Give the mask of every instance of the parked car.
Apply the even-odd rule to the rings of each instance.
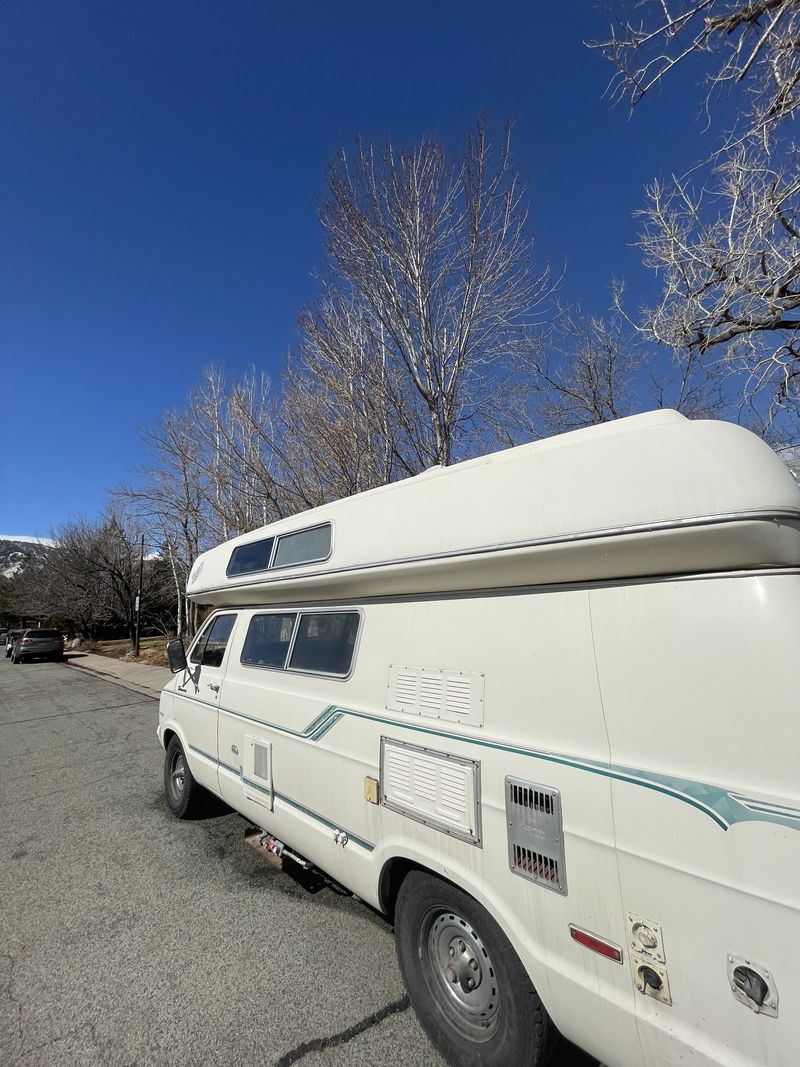
[[[12,663],[17,664],[26,659],[37,657],[54,660],[62,660],[64,650],[64,641],[60,632],[55,629],[27,629],[16,639],[12,653]]]
[[[5,654],[6,658],[11,658],[13,651],[13,645],[15,641],[25,631],[18,629],[10,629],[6,635],[6,649]]]
[[[5,645],[8,632],[8,630],[5,626],[0,629],[0,644]]]

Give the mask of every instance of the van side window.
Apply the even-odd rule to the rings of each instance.
[[[205,626],[201,632],[192,649],[189,658],[191,663],[199,665],[202,661],[202,657],[208,637],[213,623],[209,622]]]
[[[256,615],[251,619],[241,654],[241,662],[248,665],[284,668],[297,616],[293,614],[274,614]]]
[[[204,665],[217,668],[221,666],[228,640],[232,631],[236,615],[231,614],[218,616],[214,620],[203,648],[200,662]]]
[[[358,612],[302,613],[288,669],[343,675],[349,672],[352,661],[359,620]]]
[[[274,538],[267,539],[253,542],[239,546],[234,549],[226,572],[228,576],[266,570],[269,566]]]

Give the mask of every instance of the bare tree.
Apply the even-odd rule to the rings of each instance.
[[[725,86],[745,89],[738,125],[723,138],[704,165],[668,183],[654,182],[648,190],[640,242],[645,262],[662,280],[662,296],[656,306],[644,308],[637,326],[643,335],[669,346],[689,379],[700,368],[742,420],[772,440],[790,444],[800,436],[800,218],[800,157],[792,141],[791,119],[800,103],[800,5],[794,0],[688,0],[672,4],[664,0],[643,0],[632,7],[641,14],[640,21],[623,20],[610,39],[597,45],[618,68],[611,90],[637,104],[678,65],[695,56],[705,59],[710,93]]]
[[[544,343],[529,354],[517,377],[516,401],[512,416],[505,420],[506,444],[513,444],[522,439],[544,437],[620,418],[632,413],[635,377],[642,360],[635,333],[620,315],[614,313],[607,319],[586,315],[577,307],[562,309]]]
[[[503,389],[513,357],[531,344],[543,306],[553,290],[547,270],[533,270],[524,189],[510,162],[510,129],[496,151],[491,147],[483,121],[468,135],[463,157],[451,164],[441,144],[427,137],[410,149],[389,145],[382,150],[359,141],[352,156],[343,150],[333,160],[328,177],[329,197],[320,217],[326,232],[331,280],[321,305],[303,316],[305,355],[327,360],[333,338],[344,335],[354,348],[345,359],[352,367],[365,354],[374,366],[362,379],[370,390],[379,389],[378,413],[393,417],[392,430],[377,426],[378,436],[383,436],[381,478],[393,464],[398,471],[416,471],[435,462],[445,464],[480,447],[481,432],[503,399]]]
[[[705,59],[709,69],[707,77],[709,94],[724,87],[748,83],[747,107],[743,112],[743,125],[758,132],[767,143],[776,127],[800,106],[800,7],[795,0],[638,0],[626,6],[631,14],[614,25],[610,39],[594,43],[616,67],[617,73],[610,87],[611,96],[627,98],[633,107],[677,67],[699,56]]]
[[[765,433],[782,414],[786,425],[800,414],[800,219],[800,173],[794,153],[781,168],[774,167],[750,147],[742,146],[715,166],[716,192],[711,196],[693,192],[688,183],[675,180],[669,187],[655,182],[649,189],[641,240],[645,264],[656,270],[662,279],[662,296],[657,306],[644,309],[642,328],[660,342],[713,362],[721,376],[735,379],[740,402]]]
[[[308,506],[355,493],[418,471],[425,463],[425,456],[414,450],[417,438],[407,427],[416,425],[413,414],[415,397],[406,402],[409,381],[391,357],[384,330],[360,302],[329,291],[314,308],[300,313],[301,343],[298,357],[289,362],[283,385],[282,422],[284,492],[296,495],[299,505]]]
[[[245,375],[229,384],[220,368],[211,367],[204,370],[201,385],[190,395],[189,408],[196,429],[194,444],[195,462],[202,472],[215,527],[224,539],[265,524],[280,516],[281,506],[275,476],[277,445],[276,425],[278,418],[269,378],[251,367]]]
[[[23,613],[73,624],[83,633],[94,639],[102,625],[126,628],[133,647],[134,639],[135,609],[140,553],[140,527],[131,524],[130,517],[117,511],[108,513],[101,521],[95,523],[82,519],[72,520],[54,532],[54,545],[43,554],[32,555],[14,585],[13,593],[16,606]],[[169,573],[161,560],[151,558],[144,567],[142,599],[146,608],[145,623],[166,632],[170,627],[172,617],[165,602],[164,587]]]
[[[158,545],[169,561],[175,589],[177,631],[193,633],[197,623],[197,608],[185,599],[185,590],[191,566],[199,553],[209,526],[209,509],[198,445],[199,428],[193,412],[167,411],[155,427],[140,431],[151,461],[140,472],[135,482],[119,487],[113,497],[134,513],[146,532],[149,545]]]

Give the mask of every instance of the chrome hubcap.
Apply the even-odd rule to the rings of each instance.
[[[172,766],[170,775],[174,791],[179,795],[183,792],[185,784],[185,767],[183,754],[179,752],[173,758]]]
[[[487,950],[480,936],[465,919],[456,913],[433,910],[425,918],[420,933],[420,957],[428,962],[427,977],[433,995],[448,1018],[461,1033],[473,1040],[488,1041],[496,1031],[499,1020],[500,997],[496,974]]]

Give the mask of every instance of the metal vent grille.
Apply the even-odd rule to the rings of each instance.
[[[262,779],[269,781],[271,777],[270,772],[270,749],[264,746],[256,743],[253,750],[254,756],[254,775]]]
[[[241,774],[243,791],[246,798],[260,805],[273,809],[272,763],[272,744],[245,734],[242,756]]]
[[[567,890],[560,795],[558,790],[508,776],[505,780],[506,788],[506,812],[508,832],[509,866],[513,872],[566,896]]]

